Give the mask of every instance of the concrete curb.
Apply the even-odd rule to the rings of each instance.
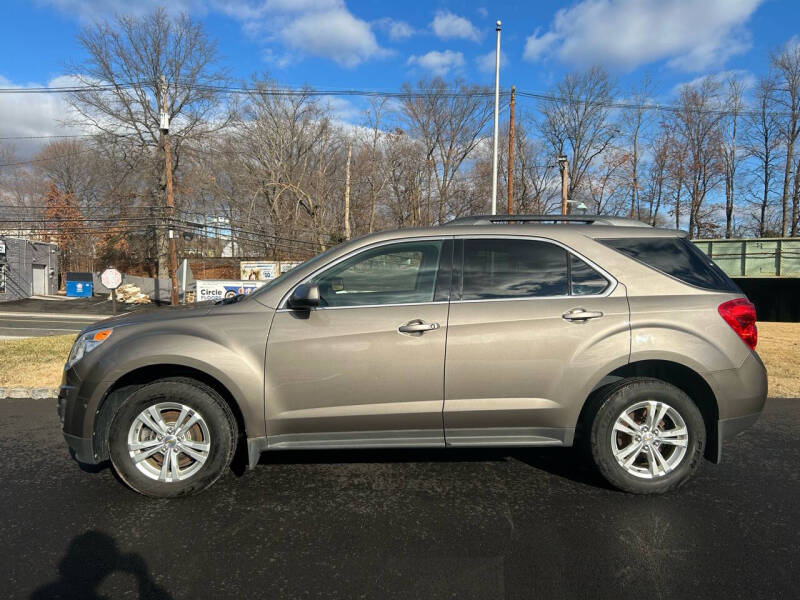
[[[21,399],[25,398],[40,399],[52,399],[58,397],[58,388],[39,388],[17,387],[10,388],[0,387],[0,400],[9,399]]]

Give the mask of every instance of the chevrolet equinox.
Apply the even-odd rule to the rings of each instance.
[[[245,297],[119,316],[89,326],[77,337],[65,367],[58,405],[64,436],[77,461],[93,464],[109,461],[122,480],[137,492],[158,497],[183,496],[208,488],[227,470],[238,448],[253,469],[262,451],[341,448],[523,446],[583,446],[602,475],[621,491],[646,494],[666,492],[683,484],[704,458],[718,463],[724,442],[757,420],[767,394],[766,371],[756,352],[755,309],[734,283],[681,232],[650,227],[637,221],[611,217],[502,216],[458,218],[445,226],[374,233],[330,249]]]

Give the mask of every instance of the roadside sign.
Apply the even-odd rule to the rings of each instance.
[[[220,280],[197,280],[196,285],[195,302],[210,300],[217,300],[234,297],[239,294],[249,294],[251,293],[266,283],[266,281],[250,280],[252,281]]]
[[[122,274],[116,269],[112,267],[104,270],[101,276],[101,281],[104,286],[109,289],[114,290],[120,286],[122,282]]]
[[[240,261],[240,274],[241,280],[254,281],[268,281],[276,278],[279,274],[277,261]]]

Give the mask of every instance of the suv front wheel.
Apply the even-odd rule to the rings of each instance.
[[[109,446],[111,462],[121,479],[136,491],[149,496],[162,497],[184,496],[199,492],[209,487],[221,476],[231,463],[237,438],[235,418],[227,404],[213,389],[199,382],[183,378],[157,380],[139,388],[120,407],[111,424]]]
[[[664,493],[680,486],[690,477],[702,459],[706,438],[705,425],[701,414],[694,402],[680,389],[661,380],[649,378],[634,378],[623,380],[610,386],[599,400],[599,409],[592,424],[590,441],[593,459],[603,476],[616,487],[627,492],[642,494]]]

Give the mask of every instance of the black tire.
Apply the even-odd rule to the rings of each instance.
[[[597,403],[598,409],[591,424],[590,445],[593,461],[606,480],[618,489],[634,494],[660,494],[676,489],[688,480],[702,460],[706,441],[706,428],[701,414],[695,403],[680,389],[661,380],[650,378],[629,378],[611,385],[601,393]],[[612,433],[615,422],[625,409],[645,400],[654,400],[665,403],[672,407],[685,422],[688,433],[688,440],[685,454],[678,464],[668,473],[647,480],[630,473],[617,461],[612,448]]]
[[[139,388],[126,399],[115,415],[109,430],[109,450],[111,462],[119,477],[132,489],[142,494],[154,497],[170,498],[195,494],[208,488],[222,476],[228,468],[234,455],[237,438],[237,427],[235,418],[226,402],[216,391],[200,382],[183,378],[173,378],[154,381]],[[186,479],[166,482],[152,479],[138,469],[128,451],[128,432],[139,414],[146,409],[161,402],[173,402],[185,405],[201,414],[210,434],[210,447],[207,458],[197,470]]]

